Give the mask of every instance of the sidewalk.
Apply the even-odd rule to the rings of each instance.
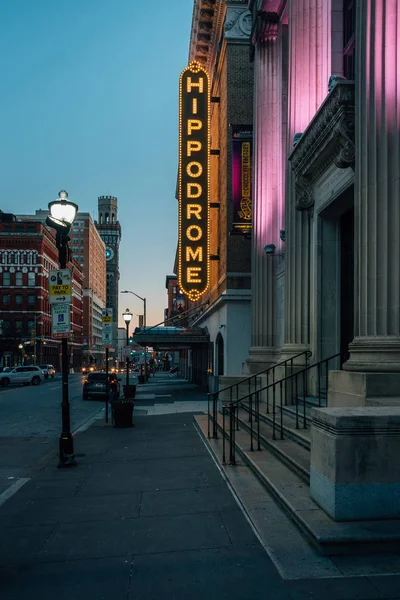
[[[5,600],[52,600],[56,599],[91,600],[181,600],[266,599],[283,600],[311,598],[329,600],[395,598],[388,583],[386,596],[365,577],[309,581],[283,581],[253,532],[193,425],[193,413],[175,413],[136,417],[134,429],[116,429],[100,420],[75,438],[75,450],[79,464],[75,469],[57,470],[57,459],[50,459],[40,472],[0,508],[0,599]],[[189,403],[191,391],[186,390]]]

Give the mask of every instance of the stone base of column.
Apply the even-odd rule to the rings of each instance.
[[[378,406],[400,406],[400,373],[379,373],[336,371],[333,370],[329,372],[328,381],[328,407],[355,407]]]
[[[400,372],[400,336],[395,336],[375,337],[368,337],[356,338],[349,346],[350,357],[343,366],[343,369],[347,371],[374,372]]]
[[[372,407],[368,408],[329,408],[312,410],[311,444],[310,495],[332,519],[339,521],[346,520],[387,519],[400,517],[400,468],[397,460],[392,459],[400,454],[400,408],[392,407]]]
[[[251,347],[249,351],[249,355],[246,361],[243,365],[243,374],[249,376],[272,367],[278,361],[280,354],[280,350],[278,350],[274,347],[257,347]]]
[[[284,344],[280,350],[278,358],[278,362],[283,362],[309,350],[310,348],[308,344]],[[303,353],[302,355],[292,361],[294,365],[305,365],[305,357]],[[308,360],[308,364],[311,364],[312,357]]]

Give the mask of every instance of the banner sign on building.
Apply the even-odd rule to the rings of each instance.
[[[245,233],[251,231],[252,225],[252,197],[251,193],[252,189],[252,125],[246,126],[232,126],[232,186],[233,220],[233,229]]]
[[[112,343],[112,336],[113,314],[113,308],[102,308],[102,343],[103,345],[111,347]]]
[[[71,305],[68,303],[53,304],[52,308],[52,335],[57,338],[64,337],[70,337],[71,332],[70,317],[70,313]]]
[[[209,287],[209,178],[210,132],[210,90],[208,73],[198,62],[194,61],[181,73],[179,87],[179,224],[178,281],[181,290],[192,301],[197,301]]]
[[[71,303],[72,295],[72,276],[71,269],[62,269],[58,270],[49,270],[49,300],[50,304],[67,303]]]

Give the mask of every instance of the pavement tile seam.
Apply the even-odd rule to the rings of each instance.
[[[121,494],[119,492],[111,493],[108,490],[105,494],[98,492],[94,494],[81,494],[80,497],[88,498],[92,497],[96,497],[105,495],[112,496],[117,496]],[[166,492],[182,492],[188,489],[197,489],[195,488],[190,488],[184,487],[186,488],[163,488],[159,491]],[[221,486],[213,485],[211,486],[206,484],[200,487],[202,489],[207,488],[207,489],[216,487],[217,488],[221,487],[224,488],[226,484],[222,481]],[[135,489],[135,493],[146,493],[150,491],[158,491],[157,487],[152,489],[147,489],[143,490]],[[50,497],[45,499],[51,499]]]
[[[215,550],[225,550],[234,552],[234,547],[231,545],[214,545],[200,548],[176,549],[167,550],[163,552],[152,552],[136,553],[126,552],[114,554],[102,554],[101,556],[91,557],[68,557],[68,561],[64,558],[57,558],[53,559],[46,557],[45,561],[37,557],[44,548],[44,546],[38,551],[30,562],[17,567],[17,569],[26,569],[35,565],[44,565],[60,563],[69,563],[92,560],[100,560],[109,559],[132,556],[133,558],[168,555],[186,553],[184,554],[204,552]],[[246,549],[257,548],[253,545],[246,545]],[[8,568],[6,567],[0,567],[1,568]]]

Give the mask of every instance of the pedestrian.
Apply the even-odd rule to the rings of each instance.
[[[115,379],[114,379],[110,381],[109,388],[109,399],[111,406],[118,398],[118,388],[117,383]]]
[[[150,367],[150,373],[153,374],[153,378],[155,375],[155,362],[153,357],[151,357],[149,361]]]

